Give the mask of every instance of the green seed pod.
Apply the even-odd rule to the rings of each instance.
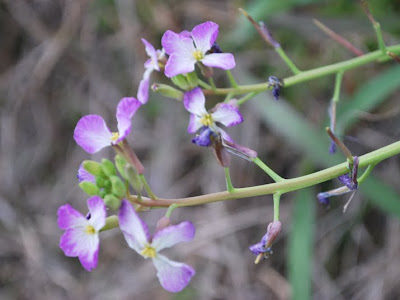
[[[107,206],[113,210],[118,210],[121,204],[121,200],[115,196],[111,194],[106,194],[104,198],[104,202]]]
[[[127,163],[125,159],[121,156],[120,155],[116,155],[114,159],[115,160],[115,164],[118,170],[122,177],[126,179],[124,170]]]
[[[91,174],[95,176],[104,176],[104,172],[102,170],[100,163],[96,162],[97,161],[85,160],[82,164],[84,169]]]
[[[184,75],[180,74],[179,75],[172,77],[171,78],[172,82],[180,88],[184,90],[190,90],[191,88],[190,84],[189,84],[187,79]]]
[[[97,195],[99,194],[100,190],[94,183],[87,181],[83,181],[79,183],[79,187],[87,194],[90,196]]]
[[[121,179],[119,177],[115,176],[111,176],[110,179],[112,187],[112,194],[120,198],[124,198],[126,195],[126,189],[125,185]]]
[[[101,162],[101,166],[102,170],[107,177],[108,175],[108,177],[117,175],[115,166],[114,165],[110,160],[103,158]]]
[[[151,86],[152,90],[164,96],[175,99],[181,101],[182,101],[183,97],[183,93],[179,90],[171,86],[165,84],[155,83]]]
[[[128,164],[125,166],[125,170],[126,178],[138,194],[140,194],[143,188],[143,184],[141,180],[139,175],[136,170],[132,165]]]

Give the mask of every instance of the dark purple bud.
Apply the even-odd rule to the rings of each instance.
[[[91,213],[89,211],[86,216],[86,218],[88,221],[91,217]]]
[[[330,203],[330,199],[329,201],[330,194],[326,192],[322,192],[318,194],[317,197],[320,203],[324,205],[329,205]]]
[[[211,48],[208,52],[211,53],[222,53],[222,51],[218,44],[215,41]]]
[[[345,175],[342,175],[338,177],[339,181],[340,181],[351,190],[353,190],[353,184],[351,179],[349,175],[347,174],[343,174]]]
[[[192,142],[198,146],[207,147],[211,145],[211,136],[214,135],[213,131],[208,127],[207,126],[203,126],[200,130],[199,134],[197,134],[195,138],[192,139]]]
[[[280,87],[282,86],[282,82],[281,81],[278,77],[274,76],[269,76],[268,81],[268,87],[272,87],[273,91],[273,95],[276,101],[277,100],[279,99],[280,91]]]
[[[271,247],[276,238],[279,234],[281,230],[281,222],[279,221],[273,221],[268,225],[267,232],[262,238],[260,242],[249,247],[250,250],[254,255],[265,254],[267,255],[272,252]]]

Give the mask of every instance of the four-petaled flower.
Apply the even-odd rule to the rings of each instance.
[[[73,257],[78,257],[82,265],[86,270],[90,271],[97,266],[99,246],[99,232],[106,222],[106,207],[102,199],[96,195],[87,200],[89,211],[86,217],[72,207],[68,204],[61,206],[58,210],[58,226],[66,232],[60,237],[60,247],[64,252],[66,256]]]
[[[151,73],[155,70],[160,71],[159,61],[165,57],[164,50],[156,50],[146,39],[141,39],[145,46],[146,52],[150,58],[145,62],[144,66],[146,70],[143,75],[143,79],[140,82],[137,95],[138,100],[143,104],[147,103],[149,95],[149,86],[150,77]]]
[[[229,135],[222,129],[218,127],[217,122],[222,124],[228,127],[236,125],[244,121],[243,120],[242,116],[237,108],[232,105],[224,103],[219,103],[211,112],[207,112],[205,105],[205,98],[200,88],[196,88],[185,93],[183,101],[185,107],[191,114],[188,129],[188,133],[194,133],[200,129],[199,135],[193,139],[194,143],[200,146],[211,146],[211,141],[210,137],[214,134],[221,134],[222,138],[230,142],[233,142]]]
[[[185,264],[169,260],[168,258],[158,253],[162,249],[170,247],[178,243],[192,240],[194,236],[195,230],[194,226],[189,222],[183,222],[177,225],[169,226],[160,230],[150,239],[147,225],[141,220],[132,206],[127,200],[123,200],[120,210],[119,217],[119,222],[121,230],[129,246],[130,247],[145,258],[151,258],[157,271],[157,275],[163,288],[171,292],[178,292],[187,286],[195,272],[193,268]]]
[[[181,74],[189,73],[195,70],[195,63],[200,62],[206,66],[220,68],[224,70],[228,70],[235,67],[235,63],[234,56],[229,53],[207,53],[212,47],[217,38],[218,32],[218,25],[213,22],[209,21],[195,26],[191,32],[185,31],[178,34],[169,30],[164,33],[161,43],[167,54],[170,55],[165,68],[165,75],[168,77],[172,77]]]
[[[116,115],[118,126],[118,132],[111,132],[103,118],[98,115],[86,115],[79,120],[74,131],[74,138],[77,144],[83,148],[87,152],[91,154],[95,153],[108,146],[117,144],[127,137],[131,130],[131,119],[141,104],[136,98],[130,97],[121,99],[117,107]]]

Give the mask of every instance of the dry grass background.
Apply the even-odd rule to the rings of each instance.
[[[147,58],[140,37],[144,37],[157,46],[163,31],[188,29],[208,19],[220,24],[220,39],[237,25],[246,21],[238,15],[236,8],[247,3],[243,1],[135,1],[1,0],[0,6],[0,299],[289,299],[291,290],[287,277],[286,241],[291,222],[292,194],[284,196],[281,207],[281,215],[284,228],[270,259],[255,267],[248,245],[259,241],[272,217],[271,197],[238,200],[176,210],[173,215],[173,222],[190,219],[197,227],[196,238],[192,243],[181,245],[168,252],[169,256],[187,262],[196,268],[197,273],[187,290],[177,295],[166,293],[159,285],[151,262],[143,260],[127,246],[118,229],[103,233],[98,268],[90,273],[83,270],[77,259],[65,257],[57,245],[62,232],[56,225],[56,209],[67,202],[85,212],[85,195],[78,188],[75,175],[80,162],[90,157],[73,142],[72,133],[77,120],[84,114],[93,113],[102,115],[111,126],[115,126],[115,107],[121,97],[135,95]],[[315,299],[398,299],[400,295],[400,225],[398,219],[366,206],[362,197],[356,196],[347,214],[342,214],[340,205],[335,205],[328,211],[316,205],[317,215],[312,260],[313,295]],[[188,115],[180,104],[153,94],[150,101],[133,119],[133,133],[130,138],[146,169],[146,176],[155,193],[164,197],[179,197],[219,191],[225,187],[223,169],[216,164],[211,152],[192,145],[186,130]],[[302,154],[265,126],[255,107],[250,104],[243,107],[244,125],[230,130],[235,140],[256,150],[274,170],[286,177],[300,176],[298,162]],[[313,5],[304,10],[293,9],[270,20],[273,28],[283,27],[297,37],[288,48],[290,54],[303,58],[301,65],[311,67],[350,56],[312,27]],[[364,116],[363,123],[352,132],[359,140],[354,146],[362,153],[399,139],[398,92],[382,106],[377,114]],[[273,52],[267,49],[255,38],[252,43],[227,50],[234,52],[239,65],[233,72],[240,79],[247,71],[257,75],[268,64],[281,76],[289,75]],[[324,121],[332,86],[322,80],[322,87],[310,83],[311,92],[301,86],[291,98],[306,99],[302,105],[294,105],[305,117],[316,123]],[[248,186],[270,182],[262,173],[247,162],[234,158],[232,172],[235,186]],[[332,19],[330,24],[360,45],[370,29],[366,21],[345,17]],[[398,190],[399,160],[397,156],[376,169],[375,173]],[[149,224],[154,224],[165,211],[155,210],[143,216]],[[351,94],[355,80],[348,76],[344,89]],[[111,150],[104,150],[91,158],[113,157]],[[365,73],[371,75],[380,71],[378,67],[368,67]],[[299,51],[295,43],[300,40],[304,43]],[[368,210],[367,214],[358,219],[362,210]]]

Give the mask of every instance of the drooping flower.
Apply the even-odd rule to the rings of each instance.
[[[137,95],[138,100],[143,104],[147,103],[149,95],[149,86],[150,76],[153,71],[160,71],[159,61],[164,59],[165,55],[164,50],[157,50],[146,40],[142,38],[141,40],[145,46],[146,52],[150,58],[145,62],[144,66],[146,70],[143,75],[143,79],[140,82]]]
[[[225,141],[233,142],[229,135],[216,124],[220,123],[227,127],[233,126],[243,122],[243,118],[239,111],[235,106],[225,103],[220,103],[209,112],[205,109],[205,98],[200,88],[196,88],[185,93],[183,101],[185,108],[191,113],[188,128],[188,133],[196,133],[199,129],[199,134],[191,141],[200,146],[211,146],[211,136],[220,134]]]
[[[260,242],[249,247],[253,254],[257,256],[255,263],[257,263],[263,258],[268,257],[268,254],[272,253],[271,247],[276,238],[279,234],[281,230],[281,222],[279,221],[273,221],[268,225],[267,232],[262,238]]]
[[[172,77],[181,74],[189,73],[195,70],[195,63],[200,62],[206,66],[219,68],[224,70],[228,70],[235,67],[235,63],[234,56],[229,53],[207,53],[212,47],[218,36],[218,25],[213,22],[209,21],[195,26],[191,32],[184,31],[179,34],[169,30],[165,32],[162,38],[162,45],[169,57],[169,58],[165,67],[165,75],[168,77]]]
[[[136,98],[130,97],[131,98],[126,97],[121,99],[117,107],[116,115],[118,126],[118,132],[111,132],[103,118],[98,115],[86,115],[79,120],[74,131],[74,139],[78,145],[82,147],[87,152],[91,154],[95,153],[108,146],[117,144],[127,137],[131,130],[131,119],[141,104]]]
[[[119,224],[125,238],[130,248],[134,250],[145,258],[152,258],[153,263],[157,271],[157,275],[163,288],[171,292],[178,292],[185,288],[195,273],[193,268],[183,263],[172,261],[163,255],[159,254],[160,250],[171,247],[178,243],[192,240],[194,236],[195,230],[194,226],[189,222],[183,222],[177,225],[168,226],[156,232],[154,236],[150,238],[147,225],[142,221],[132,206],[127,200],[123,200],[120,210],[119,217]]]
[[[64,252],[66,256],[73,257],[78,257],[83,267],[89,271],[96,268],[98,260],[99,242],[99,231],[106,223],[106,207],[101,198],[97,196],[93,196],[87,200],[89,211],[86,217],[72,207],[68,204],[61,206],[58,210],[58,226],[66,232],[60,237],[60,247]]]

